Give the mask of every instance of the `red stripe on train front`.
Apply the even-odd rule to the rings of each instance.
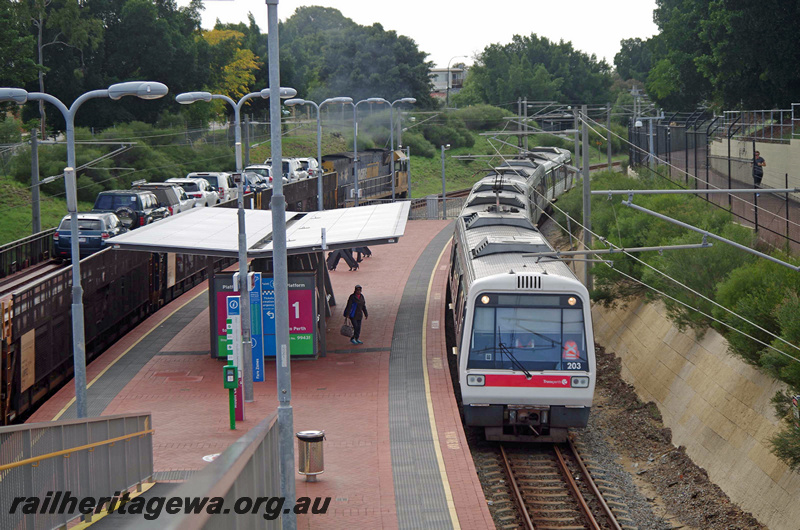
[[[523,375],[516,375],[510,374],[506,375],[496,374],[485,374],[485,386],[490,387],[551,387],[570,388],[570,376],[557,376],[535,375],[529,380]]]

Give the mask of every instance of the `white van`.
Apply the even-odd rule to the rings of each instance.
[[[291,181],[307,178],[308,174],[303,168],[299,160],[295,158],[282,158],[282,170],[283,176]],[[272,158],[265,160],[264,164],[270,166],[272,165]]]
[[[190,178],[194,179],[199,178],[205,179],[214,189],[218,194],[220,202],[224,202],[238,198],[238,190],[233,181],[231,174],[224,172],[194,172],[188,174],[186,178]]]

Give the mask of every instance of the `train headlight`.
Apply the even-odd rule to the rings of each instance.
[[[577,301],[578,300],[574,297],[569,297],[568,299],[568,303],[571,307],[572,306],[576,305]]]
[[[589,377],[585,376],[572,376],[571,379],[571,387],[576,388],[588,388],[589,384]]]
[[[467,375],[467,382],[468,386],[485,386],[485,375]]]
[[[480,299],[481,303],[485,305],[489,303],[490,301],[490,297],[487,295],[483,295]]]

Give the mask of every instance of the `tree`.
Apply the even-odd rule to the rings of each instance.
[[[647,41],[637,38],[631,39],[624,39],[620,42],[621,50],[614,56],[614,63],[617,69],[617,72],[623,80],[634,79],[644,83],[652,66],[652,55]]]
[[[479,55],[476,62],[469,71],[464,87],[456,100],[459,104],[483,102],[496,105],[508,104],[520,98],[541,99],[565,99],[572,102],[603,103],[610,97],[611,75],[608,64],[591,55],[575,50],[569,42],[556,43],[532,34],[528,36],[513,35],[511,43],[505,45],[495,44],[486,47]]]
[[[37,66],[33,58],[34,36],[26,34],[25,25],[20,18],[19,4],[12,2],[1,2],[0,7],[0,86],[19,87],[36,78]]]
[[[710,50],[697,58],[696,63],[701,74],[713,84],[713,97],[715,102],[728,107],[742,105],[746,108],[786,108],[797,99],[797,94],[800,89],[800,73],[796,67],[800,58],[800,44],[791,32],[783,29],[797,27],[800,22],[800,3],[780,0],[766,0],[756,3],[740,0],[717,0],[710,3],[708,17],[702,21],[701,37]]]
[[[209,77],[206,84],[210,91],[225,94],[236,100],[247,94],[255,81],[255,72],[261,64],[257,56],[249,49],[242,47],[243,34],[233,30],[220,30],[216,29],[203,33],[203,37],[210,47]]]
[[[70,78],[85,74],[85,54],[97,48],[102,40],[103,34],[102,22],[89,16],[84,4],[68,0],[29,0],[24,5],[26,17],[29,17],[35,31],[36,45],[38,61],[38,90],[45,93],[45,76],[49,70],[45,63],[45,49],[51,46],[57,46],[63,49],[68,48],[78,56],[79,60]],[[40,128],[44,137],[46,129],[46,119],[45,102],[39,101]],[[73,61],[61,61],[51,57],[47,64],[75,65]]]

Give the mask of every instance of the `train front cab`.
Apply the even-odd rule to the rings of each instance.
[[[464,418],[467,425],[485,428],[487,440],[538,442],[565,442],[569,427],[585,427],[588,423],[595,383],[595,362],[593,337],[587,291],[577,292],[570,281],[571,291],[557,291],[535,293],[477,289],[479,293],[467,301],[463,335],[459,352],[459,370]],[[552,285],[560,280],[551,276],[548,282]]]

